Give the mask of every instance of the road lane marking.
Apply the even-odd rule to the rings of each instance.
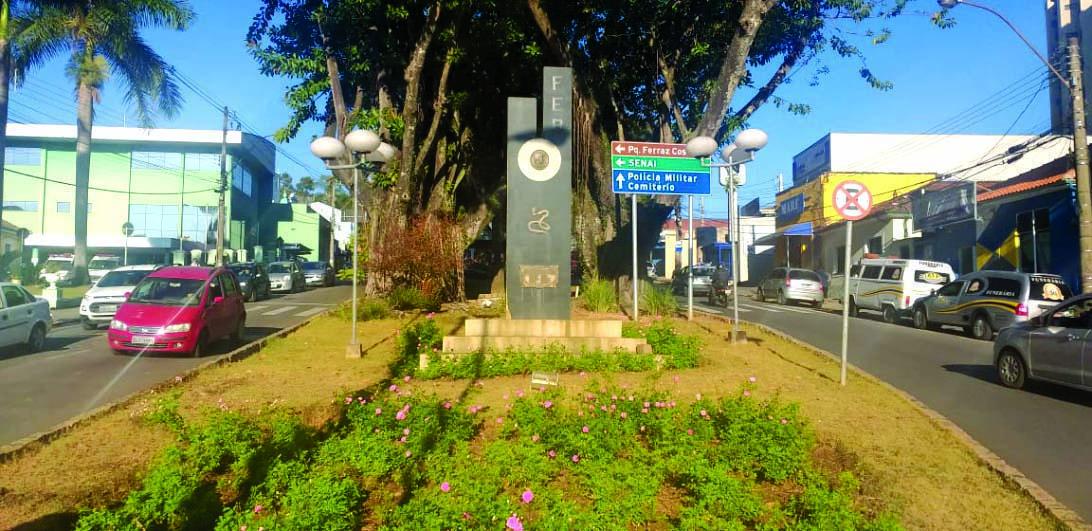
[[[307,317],[326,311],[326,308],[322,307],[317,307],[304,311],[300,312],[294,315],[301,317]]]
[[[756,305],[747,305],[741,304],[740,307],[743,308],[749,308],[757,310],[767,311],[775,313],[781,313],[781,310],[768,307],[764,305],[760,306]]]
[[[264,310],[268,308],[268,306],[260,305],[262,306],[249,306],[248,305],[247,310],[252,312],[256,312]]]
[[[297,308],[297,306],[286,306],[265,312],[262,314],[268,316],[272,315],[276,315],[288,312],[293,310]]]

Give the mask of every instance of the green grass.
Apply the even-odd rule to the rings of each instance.
[[[597,278],[593,278],[585,283],[581,287],[581,301],[584,308],[589,311],[599,313],[603,313],[616,311],[618,307],[617,298],[613,285],[610,281]]]

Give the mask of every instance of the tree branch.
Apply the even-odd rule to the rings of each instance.
[[[685,141],[690,135],[690,130],[674,97],[675,91],[675,82],[674,67],[669,67],[660,53],[657,53],[657,60],[661,75],[664,78],[665,88],[661,95],[662,100],[668,112],[673,114],[680,137]]]
[[[420,145],[413,170],[415,175],[420,175],[427,160],[427,156],[430,152],[434,144],[441,124],[446,113],[446,92],[451,69],[454,61],[450,52],[445,58],[433,107],[433,114],[430,126],[425,138]]]
[[[732,115],[731,122],[739,124],[746,121],[757,109],[761,107],[789,75],[806,50],[807,38],[803,37],[787,54],[778,68],[767,82],[745,105]],[[722,123],[717,132],[718,138],[726,134],[726,123]]]

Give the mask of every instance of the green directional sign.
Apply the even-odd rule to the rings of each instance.
[[[708,168],[703,166],[699,160],[695,158],[661,157],[623,156],[612,156],[612,168],[618,170],[622,169],[637,170],[649,170],[693,172],[700,173],[708,173]]]

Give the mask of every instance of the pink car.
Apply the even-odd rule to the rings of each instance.
[[[236,342],[242,342],[246,317],[243,294],[234,274],[226,268],[172,266],[160,269],[146,276],[133,290],[117,311],[109,326],[108,339],[109,345],[114,351],[145,352],[149,351],[187,353],[200,358],[210,344],[227,336]]]

